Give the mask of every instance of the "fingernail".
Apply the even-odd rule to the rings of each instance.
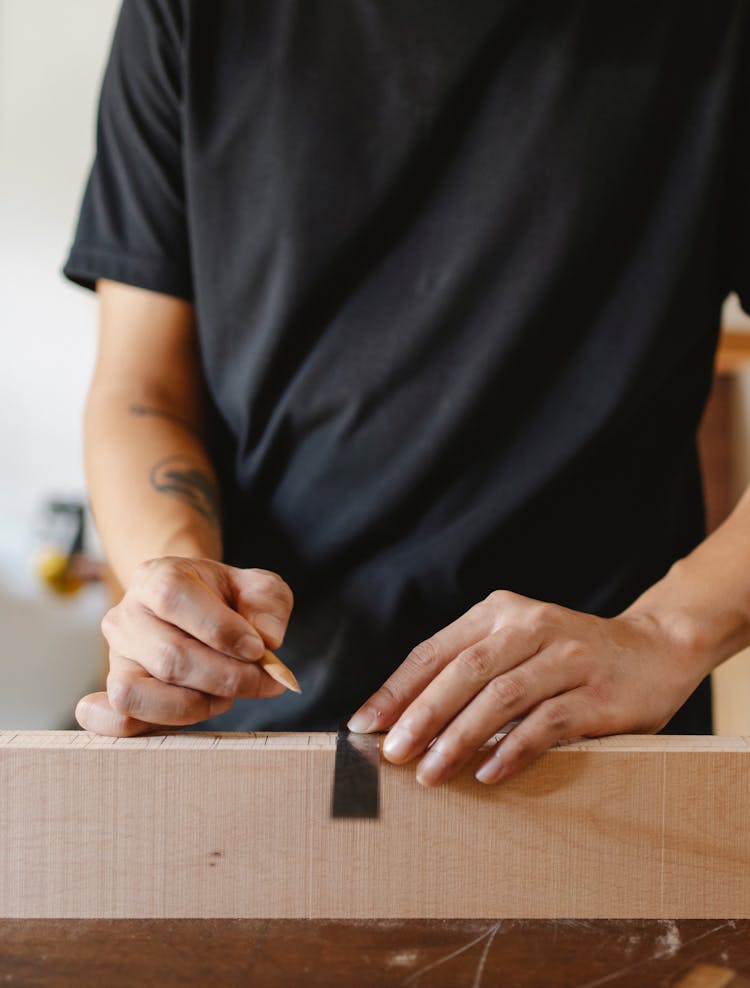
[[[242,635],[238,643],[238,650],[241,656],[251,660],[256,660],[264,654],[265,650],[265,645],[261,638],[253,632],[249,632]]]
[[[504,769],[504,762],[499,758],[493,757],[483,764],[475,774],[475,778],[479,781],[483,783],[491,784],[499,781],[502,777]]]
[[[397,728],[390,730],[383,743],[383,752],[390,760],[399,760],[406,759],[413,748],[414,744],[414,739],[410,732],[403,727]]]
[[[360,709],[350,719],[347,724],[348,729],[354,733],[367,733],[374,730],[378,716],[364,709]]]
[[[286,628],[285,624],[278,618],[271,614],[265,613],[261,613],[253,617],[253,624],[260,633],[267,636],[277,643],[283,641]]]
[[[446,762],[441,752],[432,748],[427,753],[418,766],[416,778],[421,785],[429,786],[438,784],[445,773],[446,767]]]

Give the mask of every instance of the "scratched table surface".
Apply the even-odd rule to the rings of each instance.
[[[432,920],[332,921],[278,920],[0,920],[0,985],[84,988],[91,986],[158,988],[177,986],[292,986],[340,988],[409,988],[543,988],[647,988],[674,985],[697,964],[716,964],[750,976],[750,920],[505,921]]]

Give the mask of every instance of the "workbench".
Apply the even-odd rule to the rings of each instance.
[[[399,920],[348,922],[289,920],[181,920],[0,920],[0,984],[28,988],[182,988],[214,986],[218,988],[296,988],[497,988],[652,988],[674,986],[698,964],[712,963],[750,977],[750,921],[660,920],[579,921]]]

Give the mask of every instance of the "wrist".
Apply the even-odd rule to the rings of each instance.
[[[689,556],[676,561],[662,579],[650,587],[618,616],[651,626],[655,634],[662,636],[684,663],[699,670],[704,676],[745,646],[750,636],[750,625],[746,614],[727,600],[719,601],[714,599],[702,580],[693,571]]]
[[[193,528],[175,531],[164,539],[159,548],[152,557],[180,556],[184,557],[210,559],[221,561],[223,555],[221,538],[218,532],[212,531],[204,533],[197,533]]]
[[[206,526],[205,530],[197,529],[193,524],[178,527],[168,532],[160,532],[158,538],[148,540],[148,542],[130,546],[127,553],[108,554],[108,562],[114,574],[122,587],[128,587],[134,570],[142,563],[154,559],[170,557],[180,557],[221,561],[223,557],[221,537],[217,529]]]
[[[700,624],[696,622],[691,614],[679,609],[667,609],[654,604],[645,604],[639,601],[637,606],[633,605],[617,615],[615,620],[624,621],[638,629],[653,646],[654,652],[672,657],[676,666],[697,683],[710,673],[720,660],[715,659],[715,651]]]

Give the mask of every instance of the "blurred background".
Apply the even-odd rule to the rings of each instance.
[[[84,398],[95,354],[96,296],[65,282],[60,274],[92,153],[98,89],[120,0],[0,0],[0,275],[3,304],[0,319],[3,358],[0,367],[0,637],[0,729],[72,728],[74,704],[82,694],[102,687],[106,662],[98,624],[107,605],[107,592],[97,577],[100,553],[89,518],[82,539],[79,514],[86,501],[82,462],[81,422]],[[724,518],[750,480],[750,322],[731,297],[727,302],[714,391],[700,432],[710,528]],[[727,663],[715,678],[715,731],[720,734],[750,734],[750,650]],[[77,552],[75,568],[68,561],[73,549]]]
[[[61,581],[53,553],[75,541],[76,512],[53,512],[50,503],[85,504],[80,416],[95,353],[96,297],[65,282],[59,272],[70,239],[86,172],[92,155],[97,93],[119,0],[0,0],[0,255],[2,361],[0,365],[0,603],[0,729],[72,727],[75,700],[100,683],[103,661],[98,625],[107,602],[103,585],[94,581],[71,593],[77,581]],[[89,524],[84,551],[95,559],[99,553]]]

